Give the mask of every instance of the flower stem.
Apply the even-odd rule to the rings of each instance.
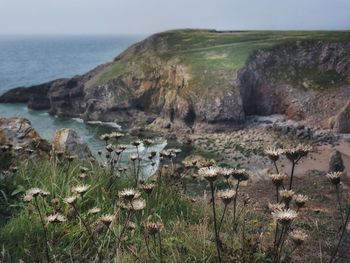
[[[290,181],[289,190],[291,190],[292,189],[293,179],[295,168],[296,163],[293,159],[292,163],[292,167]]]
[[[74,204],[72,206],[74,210],[76,213],[76,214],[82,223],[88,234],[90,236],[95,247],[98,255],[99,261],[101,263],[102,263],[102,255],[101,255],[95,239],[93,234],[90,229],[86,223],[82,218],[79,212],[76,208]]]
[[[211,191],[212,199],[213,218],[214,222],[214,227],[216,242],[217,254],[218,258],[218,262],[221,263],[220,247],[219,240],[219,236],[217,227],[216,216],[215,204],[214,187],[213,182],[210,182]]]
[[[47,262],[50,262],[49,250],[48,245],[48,237],[46,228],[44,220],[42,215],[38,204],[37,197],[34,197],[34,200],[35,206],[39,214],[40,219],[42,224],[43,229],[45,238],[45,250]]]

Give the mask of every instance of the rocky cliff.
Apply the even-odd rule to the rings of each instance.
[[[267,115],[275,113],[282,113],[293,119],[304,119],[314,125],[328,127],[328,119],[336,114],[350,98],[350,32],[223,32],[199,30],[180,30],[166,32],[154,35],[130,47],[112,62],[100,66],[84,75],[66,79],[62,79],[36,86],[11,90],[0,97],[0,102],[28,102],[28,107],[46,109],[52,114],[68,117],[77,117],[87,120],[114,121],[119,123],[140,124],[150,124],[156,127],[181,128],[210,123],[239,123],[248,115]]]

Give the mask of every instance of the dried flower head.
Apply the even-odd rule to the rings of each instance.
[[[49,215],[47,218],[48,223],[61,223],[66,221],[68,219],[65,216],[59,213],[54,213],[56,214]]]
[[[303,244],[308,237],[308,236],[304,231],[300,230],[292,230],[294,231],[290,232],[289,236],[290,238],[296,246],[299,246]]]
[[[244,181],[248,180],[250,175],[248,171],[244,169],[234,169],[232,174],[233,178],[239,181]]]
[[[297,212],[291,209],[279,209],[272,212],[272,214],[273,218],[279,223],[283,225],[289,225],[297,216]]]
[[[123,151],[127,149],[129,147],[126,145],[118,145],[117,148]]]
[[[156,186],[155,184],[151,183],[145,183],[147,184],[143,184],[142,187],[142,189],[146,192],[144,193],[151,194],[153,190]]]
[[[29,194],[25,194],[23,198],[24,201],[27,202],[31,202],[33,200],[33,196]]]
[[[140,196],[140,192],[132,188],[127,188],[123,190],[118,193],[119,197],[122,198],[127,201],[131,201],[132,200],[139,197]]]
[[[90,187],[90,185],[78,185],[80,186],[76,186],[72,188],[72,192],[73,192],[77,194],[83,194],[87,192],[87,191]]]
[[[295,193],[293,190],[280,190],[279,193],[283,202],[288,205],[292,199]]]
[[[112,153],[115,149],[115,147],[111,144],[107,144],[109,145],[105,146],[106,151],[110,153]]]
[[[56,214],[49,215],[47,218],[47,222],[50,223],[56,224],[64,222],[67,220],[65,216],[59,213],[54,213]]]
[[[96,234],[100,234],[103,230],[105,225],[102,222],[98,221],[96,222],[94,222],[91,226],[92,233]]]
[[[135,229],[136,229],[136,224],[132,222],[128,221],[126,225],[126,229],[131,231]]]
[[[101,209],[97,207],[94,207],[88,210],[88,214],[96,214],[100,212],[101,210]]]
[[[163,224],[160,222],[146,222],[145,224],[145,228],[148,234],[150,235],[154,235],[158,233],[163,228]]]
[[[131,161],[136,161],[138,159],[138,155],[136,154],[131,154],[129,157]]]
[[[75,204],[77,200],[77,196],[68,196],[70,197],[66,197],[64,200],[64,202],[70,205],[74,205]]]
[[[220,198],[226,206],[227,205],[234,199],[234,198],[236,194],[237,193],[233,190],[229,189],[225,190],[223,190],[218,192],[217,194],[218,198]]]
[[[77,156],[73,155],[69,155],[65,157],[69,162],[71,162],[75,160],[76,158],[77,160]]]
[[[160,157],[165,158],[169,158],[171,156],[171,152],[167,150],[163,150],[159,153]]]
[[[198,174],[204,178],[208,181],[212,183],[213,182],[218,178],[220,170],[220,169],[221,168],[212,166],[210,167],[203,167],[198,170]]]
[[[110,214],[106,214],[102,216],[99,219],[100,222],[107,226],[108,226],[112,223],[114,219],[114,215]]]
[[[293,161],[297,161],[299,158],[300,157],[298,149],[295,147],[289,147],[291,148],[284,149],[283,152],[287,158],[288,160]]]
[[[131,144],[136,147],[138,147],[142,142],[139,140],[135,140],[137,141],[133,141]]]
[[[109,134],[104,134],[100,136],[100,139],[107,142],[107,140],[108,142],[111,138]]]
[[[265,153],[270,160],[274,162],[276,162],[279,158],[282,152],[282,150],[280,149],[272,148],[270,147],[265,150]]]
[[[279,174],[274,174],[270,175],[270,178],[273,184],[277,187],[279,187],[283,185],[283,182],[286,177],[284,174],[283,174],[277,173]]]
[[[300,208],[304,207],[306,202],[308,201],[308,197],[306,195],[298,194],[293,197],[294,199],[294,201],[297,207]]]
[[[337,185],[336,186],[340,184],[341,178],[343,174],[342,172],[331,172],[326,174],[327,177],[333,185]]]
[[[144,139],[143,142],[145,146],[149,146],[153,144],[155,142],[151,139]]]
[[[229,179],[232,174],[233,174],[234,170],[235,169],[229,168],[220,168],[220,173],[225,179]]]
[[[88,176],[86,173],[80,173],[79,176],[79,178],[84,179]]]
[[[81,173],[87,173],[89,170],[89,168],[81,166],[79,168]]]
[[[283,151],[287,158],[291,161],[297,161],[301,158],[307,156],[308,153],[312,150],[311,146],[305,145],[301,145],[300,143],[300,145],[286,149]]]
[[[139,199],[134,199],[130,202],[124,203],[126,202],[121,203],[120,206],[125,209],[135,211],[143,210],[145,208],[146,204],[145,200],[141,198],[137,198]]]
[[[297,148],[299,152],[300,157],[304,157],[307,156],[310,151],[312,151],[312,147],[309,145],[305,145],[299,144],[297,147]]]
[[[124,136],[124,134],[117,132],[113,132],[109,134],[110,138],[113,139],[118,139]]]
[[[277,210],[282,210],[285,206],[284,204],[280,203],[268,203],[268,207],[271,212],[273,212]]]
[[[36,188],[31,188],[26,191],[26,195],[32,195],[30,196],[35,197],[40,196],[43,190],[39,188],[34,187]]]

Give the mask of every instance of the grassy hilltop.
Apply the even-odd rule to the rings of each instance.
[[[205,87],[214,88],[225,84],[220,82],[224,77],[231,76],[244,66],[250,55],[259,49],[268,49],[279,45],[302,40],[336,42],[346,42],[350,41],[350,31],[231,31],[223,32],[207,30],[174,30],[153,35],[144,41],[129,48],[118,57],[116,61],[107,66],[99,75],[95,82],[102,84],[121,74],[131,73],[141,70],[145,72],[154,70],[154,66],[149,63],[157,59],[162,62],[173,61],[186,65],[191,69],[192,77],[192,82],[190,86],[194,88],[199,87]]]

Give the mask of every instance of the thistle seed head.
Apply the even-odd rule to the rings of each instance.
[[[250,175],[248,171],[244,169],[234,169],[232,174],[233,178],[239,181],[246,181],[248,180]]]
[[[212,183],[213,182],[218,178],[220,170],[220,168],[212,166],[213,167],[203,167],[198,170],[198,174],[204,178],[208,181]]]
[[[141,195],[140,192],[132,188],[127,188],[123,190],[118,193],[119,197],[122,198],[127,201],[130,201],[137,198]]]
[[[225,205],[227,205],[231,203],[234,198],[236,194],[237,193],[233,190],[229,189],[221,191],[220,190],[217,194],[218,198],[220,198]]]
[[[78,194],[83,194],[87,192],[90,187],[90,185],[79,185],[77,186],[76,186],[72,188],[72,192]]]
[[[297,207],[300,208],[304,207],[306,202],[308,201],[308,197],[306,195],[298,194],[293,197],[294,199],[294,201]]]
[[[145,224],[145,228],[149,235],[154,235],[158,233],[163,228],[163,224],[160,222],[146,222]]]
[[[300,246],[301,245],[305,242],[308,237],[308,236],[304,231],[300,230],[293,230],[289,235],[290,238],[296,246]]]
[[[279,209],[272,212],[273,219],[274,218],[278,223],[286,226],[292,223],[292,222],[297,216],[297,212],[291,209]]]
[[[293,190],[280,190],[279,193],[283,202],[287,205],[289,204],[293,197],[295,193]]]
[[[343,175],[343,173],[341,172],[329,172],[331,173],[327,173],[327,175],[326,175],[328,179],[329,179],[332,184],[336,186],[340,184],[341,178]]]
[[[272,161],[275,162],[277,161],[282,153],[282,150],[280,149],[273,148],[269,147],[271,148],[267,148],[265,151],[266,156]]]
[[[107,226],[108,226],[113,222],[114,216],[115,215],[110,214],[106,214],[102,216],[99,219],[100,222]]]
[[[49,223],[56,224],[64,222],[68,219],[63,215],[59,213],[54,213],[56,214],[49,215],[47,218],[47,222]]]
[[[286,177],[286,175],[282,174],[278,173],[280,174],[274,174],[270,175],[270,178],[273,184],[277,187],[279,187],[283,185],[283,182]]]

